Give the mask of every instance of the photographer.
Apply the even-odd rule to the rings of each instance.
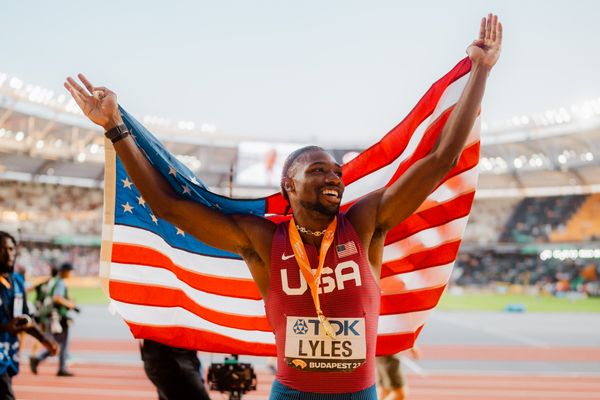
[[[49,325],[50,331],[60,345],[58,376],[67,377],[74,376],[71,372],[66,369],[66,361],[68,350],[69,329],[72,320],[68,315],[68,311],[73,310],[79,313],[79,310],[75,303],[69,298],[65,281],[70,275],[73,269],[72,263],[64,263],[60,266],[58,275],[48,282],[50,295],[54,309],[51,311]],[[49,356],[52,355],[49,351],[45,351],[36,356],[30,357],[30,366],[32,373],[37,374],[38,365]]]
[[[19,373],[19,343],[17,335],[22,332],[26,332],[36,338],[47,348],[49,353],[56,354],[58,347],[56,342],[50,337],[44,335],[34,321],[29,317],[25,294],[25,285],[22,276],[15,274],[14,269],[16,258],[16,240],[8,233],[0,231],[0,354],[0,398],[6,400],[14,400],[15,396],[12,387],[12,377]]]

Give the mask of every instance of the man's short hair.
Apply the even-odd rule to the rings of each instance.
[[[11,240],[15,246],[17,245],[17,241],[16,240],[12,235],[7,232],[3,231],[0,231],[0,244],[4,245],[3,244],[6,239],[7,239]]]
[[[314,145],[310,145],[298,149],[291,153],[286,159],[283,166],[280,185],[282,194],[285,200],[289,202],[289,198],[287,192],[283,186],[283,179],[288,176],[289,171],[293,165],[296,160],[302,155],[309,152],[316,151],[325,151],[322,147]]]

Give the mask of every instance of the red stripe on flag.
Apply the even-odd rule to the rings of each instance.
[[[426,269],[432,267],[436,267],[454,262],[462,240],[455,240],[453,241],[407,255],[400,259],[387,262],[383,264],[381,274],[381,279],[391,276],[403,273]]]
[[[193,288],[209,293],[225,296],[258,300],[262,299],[257,287],[253,280],[240,278],[226,277],[219,277],[191,271],[173,263],[171,259],[159,251],[143,246],[119,243],[113,243],[112,260],[114,262],[125,264],[143,265],[152,267],[161,268],[171,271],[177,278]]]
[[[445,285],[439,287],[408,291],[403,293],[382,294],[381,299],[381,308],[380,315],[387,315],[400,314],[418,311],[428,310],[434,308],[437,304],[445,288]]]
[[[468,215],[474,198],[475,192],[469,192],[449,201],[419,212],[408,217],[399,225],[388,233],[386,237],[386,244],[390,244],[413,235],[420,231],[442,225],[454,220]]]
[[[401,351],[414,347],[414,344],[424,325],[421,325],[414,333],[410,332],[398,334],[382,335],[383,334],[378,335],[376,350],[376,355],[384,355],[395,354]]]
[[[249,330],[256,330],[268,332],[272,332],[272,328],[265,317],[251,316],[240,314],[232,314],[214,310],[204,307],[188,297],[184,292],[178,289],[148,285],[138,284],[111,280],[109,284],[110,297],[115,300],[126,303],[149,306],[166,307],[181,307],[203,319],[219,325],[238,329]]]
[[[195,350],[219,353],[252,355],[261,356],[272,356],[276,354],[276,349],[274,344],[267,344],[243,341],[219,334],[202,330],[183,327],[169,327],[138,324],[130,321],[126,321],[134,337],[154,340],[169,345],[179,347],[183,347]]]

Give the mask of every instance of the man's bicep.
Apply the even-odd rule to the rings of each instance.
[[[414,163],[410,168],[383,192],[378,209],[376,226],[386,229],[391,229],[413,213],[420,206],[448,172],[449,168],[448,164],[437,159],[435,155],[431,154]]]
[[[170,222],[183,231],[195,237],[202,242],[213,247],[239,254],[245,249],[252,245],[249,237],[234,216],[226,214],[216,209],[188,200],[176,200],[168,213],[161,216],[165,219]]]

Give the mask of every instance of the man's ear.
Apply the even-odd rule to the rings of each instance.
[[[282,180],[282,186],[285,191],[289,193],[289,192],[293,192],[295,189],[294,183],[292,179],[288,177],[284,177]]]

